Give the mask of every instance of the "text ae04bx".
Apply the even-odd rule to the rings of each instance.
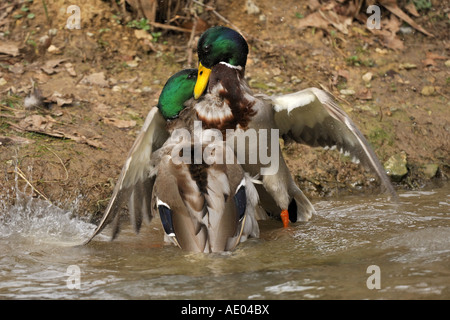
[[[181,315],[206,315],[212,318],[215,314],[236,315],[269,315],[269,305],[257,304],[228,304],[223,308],[211,306],[196,306],[190,304],[181,308]]]

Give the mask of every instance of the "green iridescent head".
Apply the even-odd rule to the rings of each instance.
[[[248,52],[249,51],[247,43],[243,37],[236,30],[221,26],[215,26],[205,31],[199,39],[197,48],[199,60],[202,65],[207,68],[211,68],[220,62],[225,62],[235,66],[240,66],[245,69]]]
[[[197,80],[197,69],[184,69],[171,76],[166,83],[160,95],[157,106],[165,119],[175,119],[184,108],[184,103],[188,100],[193,97],[194,88]]]
[[[203,94],[207,86],[211,72],[213,67],[221,62],[224,62],[240,69],[243,75],[249,49],[246,41],[236,30],[221,26],[217,26],[208,29],[203,33],[198,42],[197,51],[199,60],[198,77],[196,85],[194,89],[194,98],[197,99]]]

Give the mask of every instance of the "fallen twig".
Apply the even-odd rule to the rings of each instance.
[[[22,171],[18,166],[16,166],[15,171],[31,188],[43,198],[51,204],[53,205],[51,201],[42,193],[33,186],[31,182],[27,179],[25,175]]]
[[[45,148],[55,155],[58,158],[64,169],[66,174],[66,178],[62,181],[67,181],[69,177],[68,171],[64,163],[60,157],[52,150],[49,147],[45,146]]]
[[[196,31],[198,19],[195,17],[193,24],[192,29],[189,40],[187,46],[187,63],[188,67],[191,67],[192,65],[193,48],[194,36]]]
[[[183,32],[187,33],[191,33],[192,31],[189,29],[178,27],[170,25],[160,23],[156,22],[152,22],[150,21],[147,23],[153,26],[158,28],[171,30]]]

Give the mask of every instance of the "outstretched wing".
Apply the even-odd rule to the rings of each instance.
[[[106,210],[98,226],[95,230],[93,234],[84,244],[88,243],[108,225],[113,220],[113,230],[112,239],[119,233],[120,211],[128,200],[128,207],[131,221],[136,231],[139,231],[144,215],[151,219],[151,199],[153,186],[155,178],[154,175],[149,175],[152,169],[151,162],[151,156],[154,151],[161,147],[168,138],[169,134],[166,129],[166,122],[157,107],[153,107],[148,114],[143,126],[130,151],[121,172]]]
[[[384,169],[373,150],[361,132],[346,113],[341,109],[330,95],[324,91],[316,88],[309,88],[295,93],[284,95],[271,97],[274,111],[274,120],[280,131],[280,135],[288,135],[296,141],[302,143],[312,146],[331,147],[335,147],[342,152],[349,153],[354,159],[358,160],[365,166],[369,168],[378,175],[386,191],[396,198],[396,193]]]

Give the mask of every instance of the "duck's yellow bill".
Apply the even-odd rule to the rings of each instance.
[[[194,88],[194,99],[197,99],[202,95],[206,88],[208,83],[211,71],[211,69],[205,67],[200,63],[199,62],[198,72],[198,76],[195,87]]]

